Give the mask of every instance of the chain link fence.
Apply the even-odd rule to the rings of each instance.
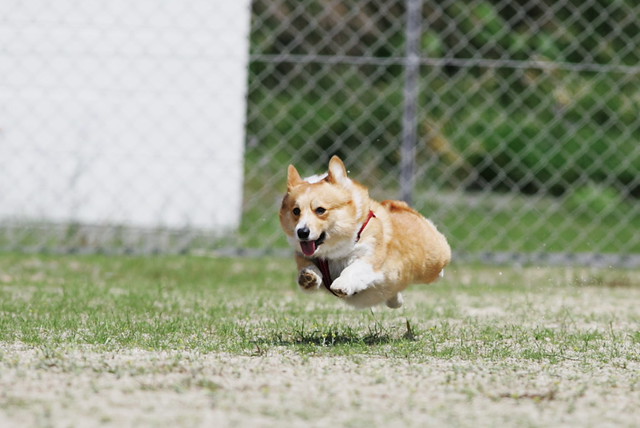
[[[369,186],[373,197],[380,199],[401,198],[410,201],[448,236],[457,258],[502,262],[580,263],[625,266],[640,266],[640,4],[633,0],[478,0],[469,2],[402,0],[347,2],[327,0],[256,0],[251,3],[243,149],[242,206],[235,219],[225,223],[195,220],[198,212],[211,217],[228,206],[239,193],[232,170],[219,176],[206,168],[165,168],[158,176],[171,176],[169,190],[150,210],[159,216],[141,228],[123,218],[96,215],[90,223],[71,216],[72,221],[45,222],[12,215],[1,220],[2,248],[24,250],[169,252],[206,250],[224,254],[287,253],[277,216],[289,162],[308,175],[324,171],[331,154],[341,155],[354,178]],[[177,90],[178,101],[164,98],[164,91],[177,81],[199,80],[245,49],[239,39],[206,37],[206,27],[218,26],[219,35],[238,27],[232,13],[211,22],[221,11],[204,7],[207,2],[185,1],[157,24],[149,25],[160,6],[146,5],[141,37],[123,12],[103,24],[107,30],[129,25],[126,36],[142,41],[139,51],[114,51],[122,65],[107,76],[115,89],[127,82],[128,66],[146,55],[154,59],[149,75],[164,67],[168,55],[176,67],[163,84],[152,88],[155,103],[169,102],[166,115],[146,117],[143,107],[135,111],[125,127],[105,130],[126,143],[125,151],[160,134],[138,126],[138,121],[162,127],[169,120],[173,159],[183,159],[182,143],[196,160],[210,159],[216,171],[238,162],[224,153],[233,149],[221,127],[233,96],[223,91],[240,73],[229,70],[215,90]],[[82,207],[88,197],[110,207],[121,190],[116,185],[105,192],[102,182],[90,182],[74,203]],[[144,49],[149,40],[163,40],[168,29],[178,28],[176,37],[155,56]],[[8,133],[13,121],[26,122],[31,110],[5,111],[2,133]],[[1,190],[16,189],[25,202],[39,198],[37,190],[24,191],[16,180],[0,184]],[[173,221],[160,221],[162,210],[185,205]],[[153,185],[149,188],[136,188],[132,194],[144,206]],[[91,67],[77,76],[79,89],[94,79]],[[17,149],[6,145],[0,164],[12,163]],[[0,41],[0,60],[11,56],[10,41]],[[3,94],[16,95],[15,82],[0,82]],[[11,22],[11,10],[4,8],[0,26]],[[208,52],[206,43],[224,45],[214,55]],[[208,109],[207,99],[216,98],[223,108]],[[149,168],[164,149],[145,157]],[[134,133],[131,141],[120,138],[119,132]],[[190,102],[196,93],[202,95],[194,107]],[[23,74],[26,66],[17,63],[16,73]],[[191,193],[189,205],[179,196]],[[119,175],[117,162],[108,170]],[[58,135],[49,144],[63,144]],[[46,67],[30,72],[48,74]],[[31,168],[34,175],[42,174],[41,168]],[[210,150],[221,143],[225,151]]]

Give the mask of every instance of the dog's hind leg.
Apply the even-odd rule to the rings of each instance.
[[[386,305],[390,308],[396,309],[401,307],[403,304],[403,298],[401,293],[398,293],[386,301]]]

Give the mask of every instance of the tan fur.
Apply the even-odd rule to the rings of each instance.
[[[298,282],[302,289],[310,291],[323,288],[322,275],[317,266],[317,259],[327,259],[333,281],[331,291],[342,298],[348,303],[358,307],[367,307],[386,302],[389,307],[398,307],[403,304],[400,292],[413,283],[429,283],[436,280],[450,261],[451,251],[446,239],[431,222],[403,202],[390,200],[380,203],[370,198],[365,187],[347,177],[346,167],[338,157],[334,155],[329,164],[329,171],[326,178],[313,183],[303,180],[296,169],[290,164],[288,171],[287,192],[283,199],[280,214],[281,225],[291,244],[296,250],[296,263],[299,271]],[[315,251],[312,255],[304,255],[300,240],[321,244],[312,246]],[[372,210],[376,217],[370,219],[358,240],[357,235],[369,214]],[[300,239],[297,234],[299,229],[309,232],[309,239]]]

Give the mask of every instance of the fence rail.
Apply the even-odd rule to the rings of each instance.
[[[519,60],[475,58],[426,58],[420,57],[415,60],[422,66],[439,67],[451,66],[463,68],[470,68],[474,67],[496,69],[500,68],[511,69],[532,69],[552,71],[559,70],[578,72],[611,73],[634,75],[640,74],[640,65],[605,64],[595,63],[575,63],[546,60]],[[405,56],[396,57],[352,56],[346,56],[278,54],[253,54],[249,57],[253,63],[263,62],[276,64],[285,63],[312,64],[310,63],[327,64],[358,65],[369,65],[386,66],[393,65],[406,66],[409,61]]]
[[[340,154],[354,177],[371,188],[371,195],[379,199],[400,198],[407,200],[437,224],[449,238],[457,258],[499,263],[591,264],[632,267],[640,265],[640,26],[640,4],[634,0],[538,0],[516,1],[495,0],[453,1],[387,0],[348,2],[329,0],[255,0],[251,3],[242,208],[240,221],[227,228],[204,229],[195,225],[189,210],[184,211],[181,225],[140,227],[97,220],[91,224],[79,222],[45,222],[13,216],[0,219],[0,249],[28,251],[181,252],[213,251],[222,254],[285,254],[288,250],[278,224],[277,213],[289,162],[308,175],[324,171],[330,155]],[[176,81],[205,79],[208,69],[238,57],[237,45],[231,38],[213,54],[192,48],[215,42],[187,25],[203,22],[204,1],[184,1],[179,21],[165,15],[160,26],[142,24],[140,36],[123,14],[107,25],[124,26],[142,47],[135,52],[145,56],[144,40],[164,37],[162,32],[176,24],[174,43],[164,46],[153,64],[161,69],[163,56],[170,55]],[[193,125],[194,116],[206,117],[210,114],[202,103],[184,113],[169,105],[160,127],[198,151],[175,156],[197,159],[213,157],[225,164],[222,154],[207,154],[209,146],[225,142],[225,135]],[[104,76],[115,90],[129,88],[127,65],[132,60],[125,42],[114,53],[118,69]],[[181,193],[192,187],[193,175],[178,169],[168,172],[177,186],[163,204],[182,204]],[[25,61],[16,61],[13,67],[25,67],[24,79],[0,82],[0,95],[11,96],[18,85],[28,85],[30,76],[49,73],[46,68],[35,70]],[[144,141],[154,137],[132,122],[108,134],[117,141],[124,132]],[[102,183],[95,183],[93,193],[83,196],[108,206],[118,199],[113,189],[101,195]],[[0,133],[0,166],[16,153]],[[96,78],[90,66],[77,74],[79,88]],[[29,111],[6,113],[5,120],[23,121]],[[68,30],[68,38],[91,36],[100,41],[100,34],[74,33],[81,25]],[[199,189],[191,200],[211,200],[212,196]],[[192,92],[173,92],[187,106]],[[168,102],[159,89],[155,96],[158,103]],[[141,202],[147,197],[147,189],[137,189]],[[215,198],[219,207],[232,196]],[[232,188],[216,180],[219,191]],[[143,119],[145,109],[138,109],[136,116]],[[0,15],[0,26],[11,19]],[[225,99],[218,91],[208,96]],[[68,52],[61,45],[48,48]]]

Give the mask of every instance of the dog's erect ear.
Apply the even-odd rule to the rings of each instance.
[[[297,170],[293,165],[289,165],[288,169],[287,188],[290,189],[302,183],[303,181],[300,175]]]
[[[343,183],[348,179],[347,175],[347,171],[342,161],[338,156],[334,155],[329,162],[328,181],[335,184]]]

